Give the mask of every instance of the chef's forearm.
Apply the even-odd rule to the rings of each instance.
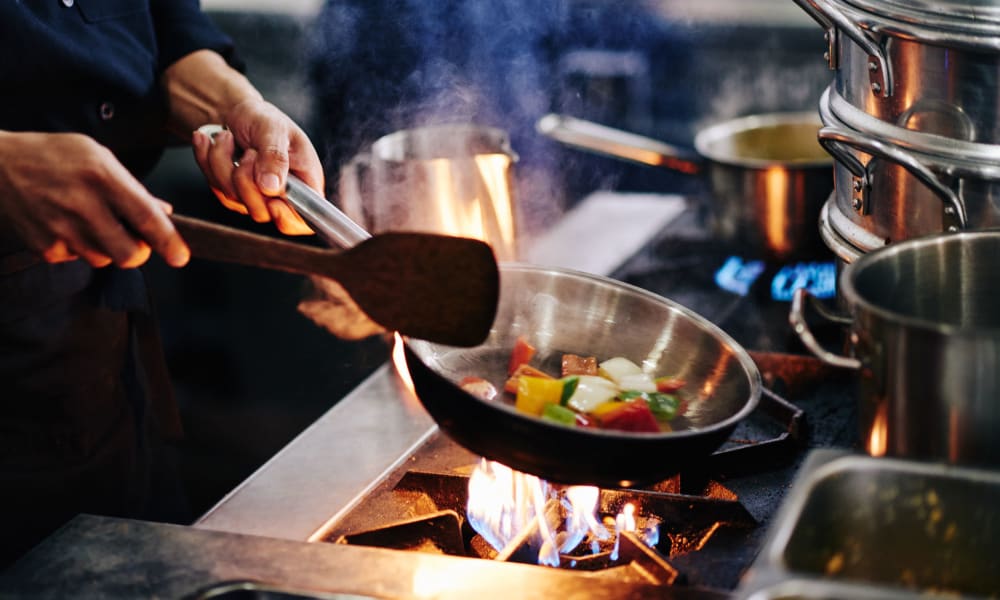
[[[229,66],[219,54],[209,50],[200,50],[184,57],[169,67],[163,75],[162,82],[166,92],[169,112],[169,126],[174,133],[188,139],[193,131],[202,125],[210,123],[225,124],[225,116],[231,108],[242,102],[253,99],[261,99],[261,95],[243,74]]]

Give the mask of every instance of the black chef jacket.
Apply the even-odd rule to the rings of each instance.
[[[0,214],[0,513],[7,518],[0,541],[0,565],[79,511],[140,517],[149,502],[149,427],[159,417],[158,429],[168,435],[179,433],[175,407],[149,399],[164,390],[165,376],[146,290],[140,270],[94,269],[81,260],[49,265],[27,251]],[[198,0],[3,0],[0,4],[0,120],[1,130],[85,133],[105,145],[139,178],[152,168],[166,144],[165,105],[158,79],[167,66],[197,49],[214,49],[232,61],[232,43],[201,13]]]

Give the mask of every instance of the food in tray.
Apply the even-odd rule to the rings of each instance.
[[[466,392],[487,401],[500,397],[514,405],[518,411],[571,427],[584,427],[622,431],[655,433],[672,431],[671,420],[684,413],[686,402],[677,394],[684,386],[684,381],[670,377],[652,377],[628,358],[617,356],[598,362],[596,357],[563,353],[559,377],[530,365],[537,350],[522,336],[518,338],[512,351],[508,367],[508,377],[500,392],[490,381],[478,376],[467,376],[458,383]]]

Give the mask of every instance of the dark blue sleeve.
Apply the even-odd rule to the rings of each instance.
[[[199,0],[150,0],[159,51],[159,67],[161,71],[188,54],[201,49],[214,50],[223,56],[232,67],[243,70],[244,65],[235,52],[232,40],[220,30],[201,9]]]

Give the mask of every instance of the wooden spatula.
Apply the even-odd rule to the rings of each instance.
[[[485,340],[492,326],[498,304],[499,272],[495,257],[489,245],[479,240],[425,233],[388,232],[370,237],[345,250],[322,249],[256,234],[176,214],[171,218],[195,257],[308,275],[317,275],[337,280],[362,310],[376,323],[407,336],[454,346],[474,346]]]

